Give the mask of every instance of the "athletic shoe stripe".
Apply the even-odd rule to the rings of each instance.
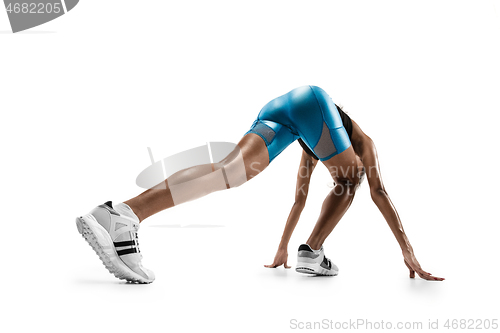
[[[135,248],[128,248],[130,249],[119,250],[118,249],[117,254],[120,256],[133,253],[137,253],[137,249]]]
[[[132,246],[136,245],[134,241],[132,240],[128,240],[130,241],[126,241],[114,242],[114,246],[117,247]]]

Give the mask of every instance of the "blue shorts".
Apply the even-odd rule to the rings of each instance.
[[[248,132],[257,134],[265,141],[269,154],[269,163],[294,141],[300,137],[322,162],[334,156],[343,152],[352,144],[344,127],[336,105],[324,90],[315,86],[304,86],[295,89],[271,101],[264,106]]]

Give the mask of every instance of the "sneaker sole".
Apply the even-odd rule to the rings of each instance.
[[[111,238],[105,229],[97,223],[93,215],[89,214],[87,215],[76,218],[76,224],[78,231],[93,249],[109,272],[119,279],[134,283],[148,284],[154,281],[148,280],[134,272],[122,262],[114,248]],[[99,243],[97,234],[100,234],[100,237],[103,243],[107,243],[107,245]]]
[[[325,269],[317,264],[305,263],[298,263],[296,269],[297,272],[311,275],[328,276],[334,276],[338,275],[338,271],[329,270]]]

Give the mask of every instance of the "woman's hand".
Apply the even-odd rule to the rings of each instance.
[[[412,252],[405,252],[407,251],[403,252],[403,253],[405,265],[407,266],[410,271],[410,278],[414,278],[415,276],[415,271],[422,279],[436,281],[441,281],[445,279],[443,278],[432,276],[432,274],[427,272],[422,269],[419,263]]]
[[[287,260],[288,254],[286,249],[281,249],[280,247],[277,252],[273,262],[271,265],[264,265],[265,267],[270,268],[275,268],[280,266],[283,264],[286,269],[288,269],[292,267],[287,265]]]

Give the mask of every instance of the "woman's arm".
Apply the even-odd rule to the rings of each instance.
[[[432,276],[423,270],[414,255],[413,249],[405,233],[399,216],[385,189],[382,181],[376,148],[372,140],[365,134],[361,130],[357,124],[353,121],[353,141],[365,168],[366,176],[370,187],[370,191],[372,199],[384,217],[401,248],[405,261],[406,266],[410,269],[410,277],[414,277],[415,271],[422,279],[433,280],[444,280],[444,279]]]
[[[367,179],[369,184],[371,197],[374,202],[386,220],[389,226],[404,253],[406,251],[411,252],[412,248],[408,239],[405,233],[398,214],[386,191],[382,181],[380,171],[376,149],[372,140],[366,135],[360,148],[360,157],[364,165]]]
[[[301,160],[298,172],[295,196],[295,200],[288,218],[286,224],[276,256],[272,265],[264,265],[271,268],[277,267],[283,264],[285,268],[290,268],[287,264],[287,247],[292,234],[299,219],[302,211],[305,206],[305,204],[309,188],[310,180],[311,175],[318,161],[303,151]]]

